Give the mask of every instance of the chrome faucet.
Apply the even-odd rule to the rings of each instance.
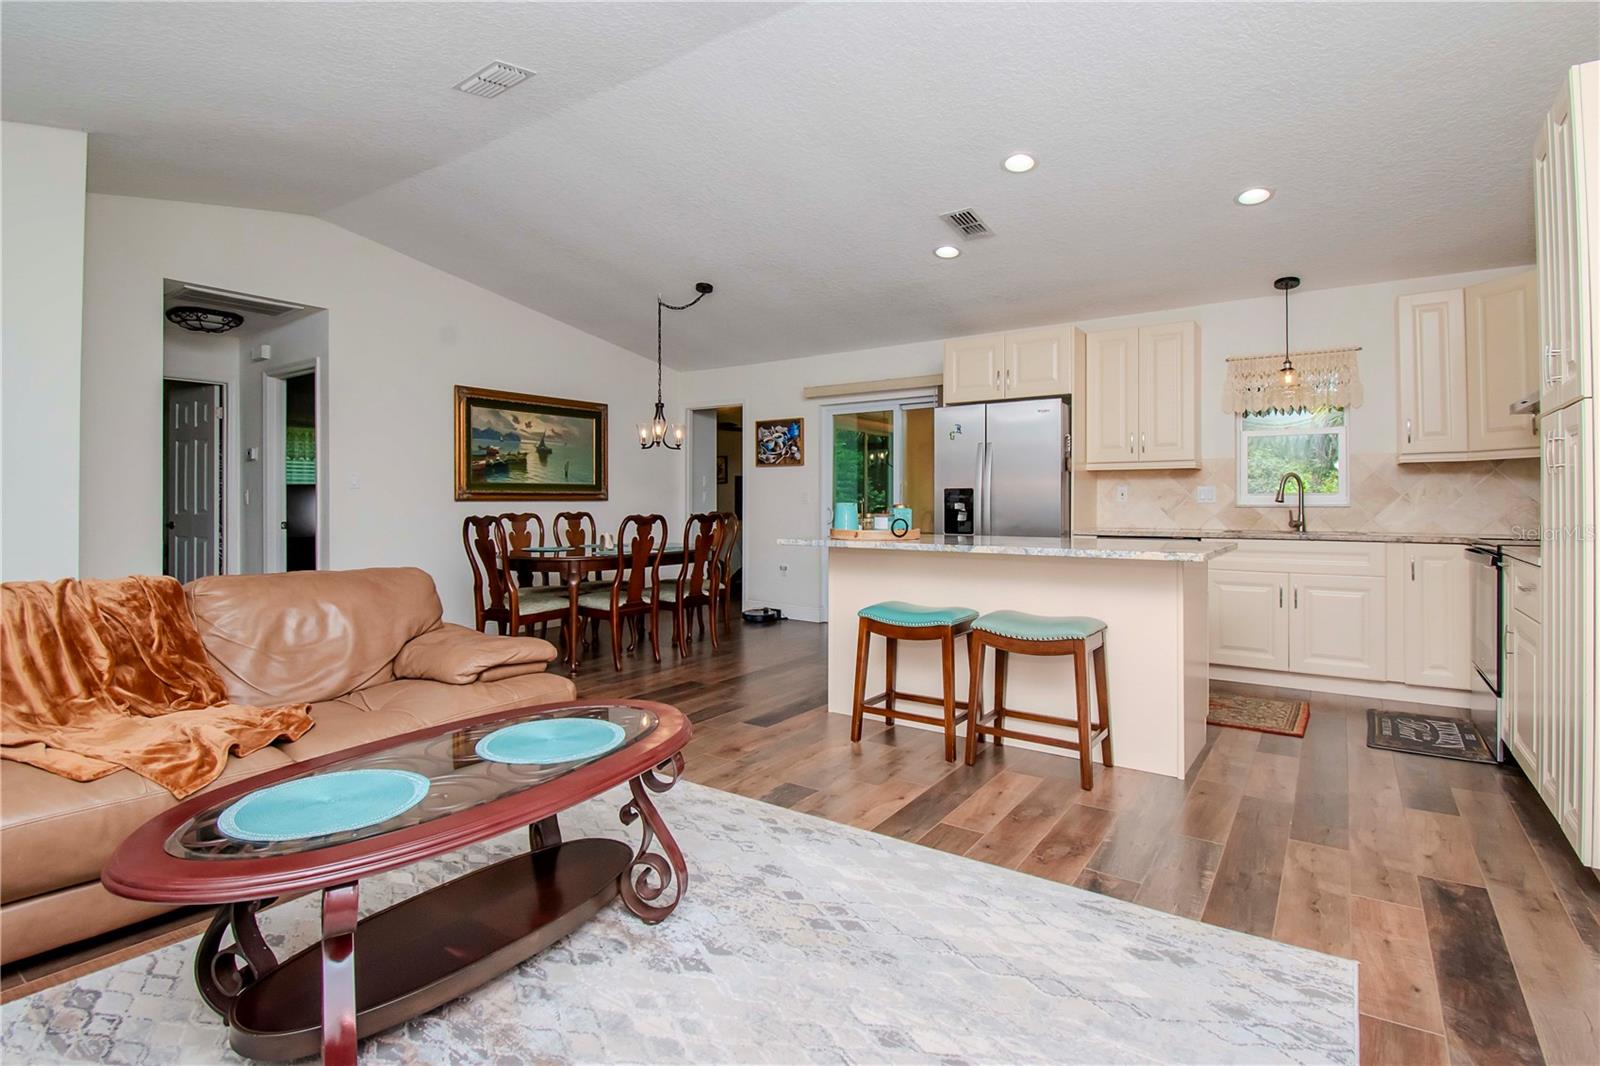
[[[1303,480],[1299,474],[1291,471],[1284,474],[1281,479],[1275,497],[1275,503],[1285,503],[1285,486],[1292,478],[1297,490],[1297,500],[1296,509],[1291,515],[1289,520],[1291,530],[1299,532],[1306,532],[1305,501],[1305,488]]]

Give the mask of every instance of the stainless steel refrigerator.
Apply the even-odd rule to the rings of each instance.
[[[1057,398],[940,407],[934,413],[935,532],[946,534],[1004,535],[1056,537],[1071,534],[1070,401]]]

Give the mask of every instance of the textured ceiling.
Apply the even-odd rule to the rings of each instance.
[[[693,312],[668,318],[666,361],[684,369],[741,363],[1269,293],[1274,276],[1298,272],[1311,288],[1524,262],[1532,259],[1530,154],[1538,123],[1569,65],[1596,57],[1600,26],[1594,4],[1175,4],[530,5],[290,4],[190,5],[4,4],[4,116],[90,130],[91,185],[95,190],[320,213],[330,220],[640,353],[654,352],[654,294],[682,300],[702,278],[718,290]],[[489,102],[447,88],[492,57],[535,68],[539,76]],[[971,206],[996,232],[947,263],[930,252],[952,237],[937,214]],[[1279,190],[1264,208],[1239,209],[1232,195],[1257,183]],[[1010,176],[998,162],[1019,148],[1039,156],[1035,172]]]

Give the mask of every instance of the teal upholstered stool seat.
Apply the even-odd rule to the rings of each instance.
[[[853,743],[861,740],[864,714],[881,715],[891,729],[898,718],[938,727],[944,732],[946,761],[955,762],[957,749],[957,724],[965,718],[966,702],[955,698],[955,639],[966,635],[979,612],[963,607],[930,607],[899,601],[885,601],[860,608],[851,735]],[[943,693],[938,697],[902,691],[895,688],[898,645],[900,641],[939,642]],[[874,635],[884,638],[885,644],[885,691],[870,698],[865,694],[871,639]],[[941,707],[942,714],[924,714],[898,709],[897,700]]]
[[[971,625],[969,633],[969,689],[965,763],[974,764],[978,744],[991,737],[998,748],[1009,737],[1077,752],[1082,789],[1093,789],[1092,753],[1099,744],[1103,766],[1112,767],[1106,660],[1106,622],[1087,616],[1042,616],[1011,610],[986,613]],[[1011,655],[1072,657],[1075,686],[1075,703],[1071,717],[1062,712],[1026,711],[1005,705],[1007,677]],[[993,709],[985,713],[984,686],[986,651],[994,650]],[[1052,733],[1022,730],[1008,724],[1008,719],[1057,727]],[[1090,663],[1092,658],[1096,707],[1090,707]]]
[[[1044,616],[1015,611],[1004,610],[983,614],[973,625],[974,629],[1014,639],[1033,641],[1084,640],[1107,627],[1100,619],[1086,616]]]
[[[901,601],[885,601],[862,608],[858,613],[860,617],[890,625],[908,627],[948,627],[971,622],[979,617],[978,611],[960,607],[928,607]]]

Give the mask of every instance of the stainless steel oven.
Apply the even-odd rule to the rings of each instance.
[[[1502,696],[1502,671],[1504,616],[1502,572],[1503,560],[1500,548],[1494,545],[1472,545],[1465,550],[1473,565],[1472,634],[1472,662],[1478,675],[1496,698]]]

